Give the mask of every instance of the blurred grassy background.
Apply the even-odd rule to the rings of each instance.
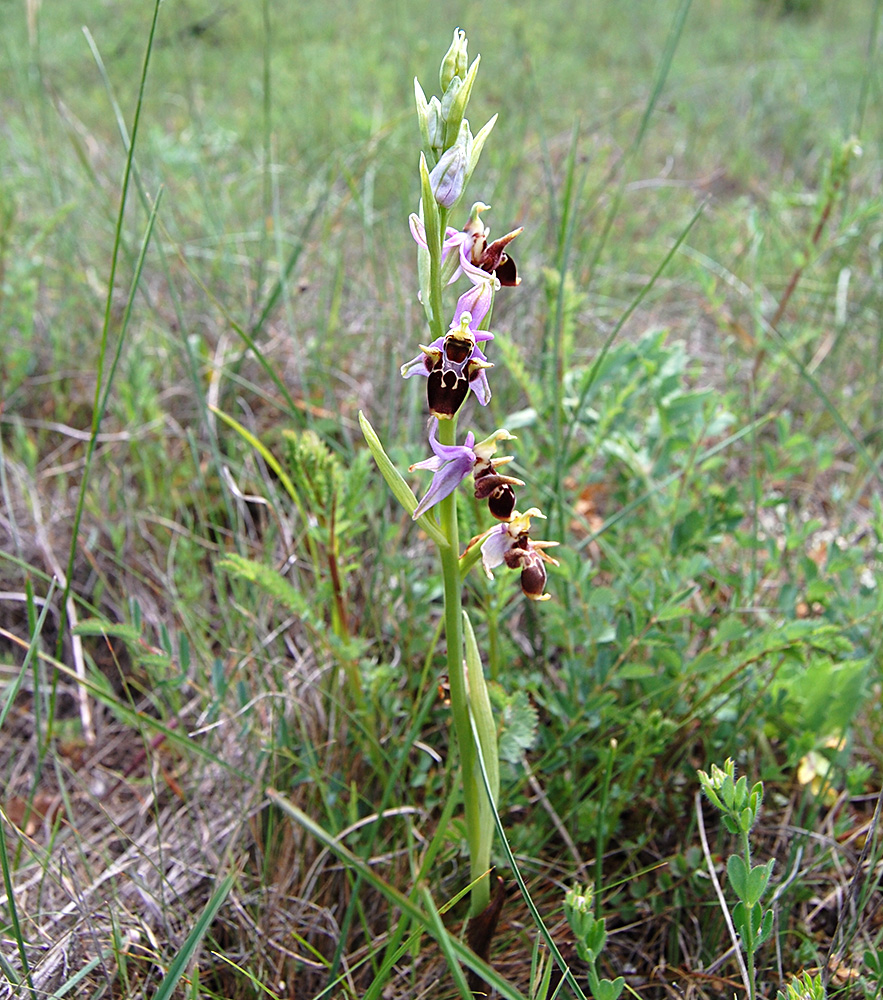
[[[211,929],[213,944],[260,976],[287,980],[280,994],[311,999],[386,928],[386,913],[347,872],[310,872],[317,855],[265,801],[267,785],[289,793],[335,833],[387,806],[417,802],[430,826],[444,797],[445,714],[432,655],[440,589],[428,545],[387,497],[362,444],[355,414],[364,408],[402,468],[422,457],[423,380],[402,383],[397,370],[425,337],[406,215],[416,207],[418,142],[412,78],[435,93],[437,64],[458,24],[483,60],[469,114],[474,130],[500,112],[467,199],[489,202],[494,234],[525,226],[513,249],[524,284],[497,297],[494,398],[480,428],[518,424],[520,468],[564,544],[548,607],[526,608],[507,578],[470,584],[478,631],[514,748],[504,787],[513,843],[555,911],[554,880],[599,876],[590,859],[608,852],[603,883],[624,927],[616,962],[706,969],[727,946],[719,914],[691,916],[708,899],[692,819],[693,770],[730,753],[778,793],[765,847],[785,842],[797,877],[782,902],[786,966],[821,961],[806,923],[820,879],[851,870],[854,855],[800,853],[821,827],[848,840],[863,825],[883,750],[879,711],[881,360],[881,115],[876,0],[803,4],[710,0],[690,6],[681,33],[673,32],[680,2],[500,3],[244,4],[165,0],[151,57],[108,325],[103,324],[126,152],[116,114],[131,129],[150,22],[143,4],[0,2],[0,425],[3,550],[0,622],[12,736],[2,757],[7,803],[61,796],[50,840],[69,838],[96,869],[115,856],[114,829],[138,861],[145,814],[193,870],[237,871],[237,901]],[[148,995],[204,900],[192,883],[163,876],[148,888],[164,930],[119,888],[131,922],[155,935],[131,971],[118,935],[97,994]],[[82,685],[50,666],[56,648],[69,668],[76,650],[53,612],[37,642],[44,658],[23,681],[24,644],[35,631],[36,603],[71,550],[99,748],[84,733]],[[352,843],[366,857],[389,850],[388,878],[409,889],[410,861],[395,852],[414,831],[406,817]],[[793,776],[810,751],[836,758],[839,811]],[[120,345],[120,359],[87,480],[84,475],[97,372]],[[233,415],[276,455],[297,486],[292,498],[267,460],[215,418],[211,406]],[[249,978],[206,961],[207,995],[251,995]],[[163,194],[130,319],[124,309],[152,203]],[[446,896],[459,889],[456,827],[433,888]],[[830,165],[853,134],[863,150],[835,192]],[[14,877],[53,871],[53,853],[24,847]],[[367,708],[356,712],[337,681],[349,669],[363,677]],[[635,311],[623,319],[701,206],[703,213]],[[102,898],[80,925],[104,938]],[[46,932],[56,918],[49,904],[28,914]],[[591,366],[608,337],[612,348],[594,386]],[[767,328],[783,295],[789,296],[776,336]],[[515,917],[503,943],[525,949]],[[463,521],[479,530],[474,505],[464,500]],[[519,767],[523,749],[544,791]],[[71,531],[79,497],[85,513],[78,537]]]

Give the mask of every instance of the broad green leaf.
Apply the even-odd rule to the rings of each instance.
[[[743,901],[747,900],[748,892],[748,873],[746,865],[743,859],[738,854],[731,854],[727,861],[727,871],[729,880],[732,887],[738,898]]]
[[[499,756],[496,730],[489,696],[476,639],[467,612],[462,612],[468,685],[468,697],[470,710],[474,718],[480,742],[481,750],[488,776],[494,802],[499,798]]]
[[[747,897],[745,900],[748,906],[752,906],[760,900],[765,890],[772,872],[774,863],[774,859],[770,859],[772,860],[766,864],[753,867],[749,873],[747,881]]]
[[[618,977],[614,980],[602,979],[597,983],[597,989],[596,1000],[617,1000],[623,990],[625,981],[623,977]]]

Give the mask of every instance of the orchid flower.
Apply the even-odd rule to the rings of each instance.
[[[514,512],[510,521],[497,525],[470,542],[470,546],[480,543],[483,566],[488,577],[493,578],[492,570],[503,563],[513,569],[521,568],[521,586],[524,593],[529,599],[540,601],[548,600],[551,595],[544,593],[547,576],[544,562],[558,565],[556,560],[546,554],[543,549],[558,545],[555,541],[531,540],[529,534],[531,517],[546,517],[536,508],[531,508],[523,513]]]
[[[464,445],[456,445],[446,446],[439,443],[437,437],[438,420],[432,420],[429,441],[434,454],[432,458],[411,465],[409,471],[424,469],[434,473],[429,489],[419,503],[412,516],[415,520],[437,503],[452,493],[468,475],[472,473],[477,460],[473,447],[476,439],[471,431],[467,434]]]
[[[473,239],[471,234],[457,230],[452,227],[447,227],[442,247],[442,261],[446,260],[453,247],[458,249]],[[409,217],[409,224],[412,236],[417,244],[426,251],[428,247],[424,223],[416,213],[411,213]],[[447,283],[451,284],[461,272],[459,266]]]
[[[472,329],[472,314],[466,309],[455,314],[456,323],[443,338],[438,338],[428,346],[420,345],[422,354],[401,366],[401,373],[404,378],[420,375],[429,378],[427,393],[430,412],[440,419],[450,419],[456,414],[471,388],[480,404],[486,406],[492,394],[484,370],[493,367],[477,343],[493,339],[492,333]]]
[[[419,469],[432,471],[434,475],[429,488],[412,515],[415,520],[454,491],[470,473],[474,475],[476,487],[475,496],[479,499],[487,499],[490,512],[501,520],[507,518],[514,507],[515,497],[512,487],[516,485],[523,486],[523,482],[513,477],[499,476],[494,465],[501,465],[511,460],[512,456],[504,456],[492,462],[497,444],[501,441],[512,440],[514,436],[502,428],[476,445],[474,433],[469,432],[463,445],[441,445],[437,439],[438,420],[432,422],[429,439],[434,456],[410,466],[409,471]]]
[[[516,478],[502,475],[498,471],[498,467],[511,461],[513,456],[494,457],[498,442],[516,439],[508,430],[501,429],[474,446],[476,461],[473,473],[475,487],[474,496],[480,500],[487,500],[489,511],[496,520],[507,521],[512,517],[516,502],[513,486],[525,486],[524,482]]]
[[[499,289],[501,282],[494,272],[496,266],[500,266],[500,255],[509,261],[504,253],[487,256],[485,236],[488,231],[480,222],[481,234],[467,227],[463,232],[447,226],[442,248],[443,274],[448,285],[454,282],[461,274],[465,274],[473,287],[461,297],[457,310],[468,309],[472,314],[474,326],[478,327],[491,308],[495,291]],[[423,250],[428,250],[424,222],[413,212],[409,217],[410,230],[415,241]],[[477,212],[489,207],[480,202],[474,205],[470,219],[477,218]],[[520,229],[496,242],[504,246],[519,233]],[[477,241],[482,240],[482,252],[476,252]],[[456,257],[449,256],[454,248],[458,251]],[[517,284],[518,280],[510,281],[506,284]]]
[[[463,231],[471,236],[471,241],[468,245],[468,255],[470,262],[477,269],[494,276],[500,286],[517,286],[520,282],[514,260],[505,252],[509,243],[523,231],[523,227],[519,227],[489,244],[488,239],[491,230],[480,221],[480,214],[491,207],[481,202],[476,202],[472,207],[469,218]]]

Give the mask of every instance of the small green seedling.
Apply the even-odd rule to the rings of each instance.
[[[776,1000],[826,1000],[826,993],[820,972],[814,977],[806,971],[802,976],[795,978],[787,987],[786,992],[778,991]]]
[[[740,838],[742,854],[731,854],[727,861],[728,880],[739,901],[732,909],[733,923],[740,936],[747,962],[749,997],[754,1000],[756,995],[756,975],[755,956],[760,947],[771,936],[773,925],[773,910],[763,910],[761,899],[768,885],[774,865],[774,858],[765,864],[752,866],[749,833],[757,821],[763,799],[763,784],[759,781],[749,789],[746,776],[735,779],[735,763],[728,758],[723,769],[713,764],[710,775],[703,771],[698,772],[700,783],[710,801],[720,810],[725,828]]]
[[[588,978],[591,994],[595,1000],[618,1000],[625,984],[624,978],[620,976],[613,980],[600,978],[597,971],[597,962],[606,942],[606,921],[595,916],[593,905],[593,890],[588,886],[582,889],[572,888],[566,893],[564,906],[566,918],[575,937],[578,957],[589,964]]]

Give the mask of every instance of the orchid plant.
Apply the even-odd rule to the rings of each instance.
[[[481,59],[468,63],[466,34],[458,29],[440,68],[441,97],[428,98],[415,79],[417,111],[423,145],[419,161],[421,196],[418,211],[409,217],[410,230],[417,247],[417,295],[424,309],[429,333],[418,354],[400,367],[403,378],[426,378],[429,457],[414,463],[409,470],[433,473],[420,502],[388,457],[368,420],[360,413],[361,426],[379,467],[396,497],[436,543],[441,561],[445,606],[444,619],[453,728],[463,781],[452,786],[462,788],[471,873],[471,914],[474,919],[490,907],[489,871],[494,822],[488,791],[495,800],[499,782],[497,736],[476,640],[461,603],[464,577],[480,561],[489,579],[500,565],[520,571],[521,590],[529,600],[546,601],[547,564],[557,564],[546,550],[558,543],[531,538],[532,521],[545,517],[535,506],[519,513],[515,489],[525,483],[500,471],[513,456],[496,456],[497,447],[515,439],[505,428],[482,438],[471,429],[458,444],[458,416],[470,393],[484,409],[491,399],[491,351],[495,334],[489,331],[495,296],[502,286],[517,287],[520,281],[508,248],[522,230],[516,229],[493,241],[482,217],[490,207],[477,200],[459,230],[451,222],[497,117],[493,116],[474,137],[465,114]],[[486,502],[493,525],[471,540],[461,553],[455,490],[470,477],[475,497]],[[452,313],[445,311],[444,292],[459,282],[461,289]]]

